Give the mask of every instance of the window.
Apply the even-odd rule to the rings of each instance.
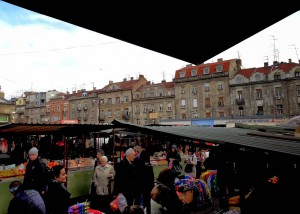
[[[172,110],[172,106],[171,103],[168,103],[167,106],[167,111],[171,111]]]
[[[256,75],[255,73],[255,81],[260,81],[261,79],[261,75],[257,73]]]
[[[297,96],[300,96],[300,90],[297,90],[296,94],[297,92]]]
[[[185,76],[185,71],[180,71],[179,76],[180,78],[184,78]]]
[[[181,87],[181,94],[185,94],[185,88],[183,87]]]
[[[277,114],[283,114],[283,105],[276,105],[277,110]]]
[[[222,65],[218,65],[217,67],[216,65],[216,72],[219,73],[223,71],[223,66]]]
[[[281,99],[282,95],[282,88],[280,87],[275,87],[275,98],[277,99]]]
[[[52,112],[55,112],[55,108],[56,107],[52,106]]]
[[[243,107],[239,107],[239,114],[240,116],[244,116],[244,111]]]
[[[147,105],[144,105],[143,110],[144,114],[145,113],[149,110],[148,109]]]
[[[211,117],[211,113],[210,112],[206,112],[206,117]]]
[[[256,115],[263,115],[263,106],[257,106],[257,110]]]
[[[209,85],[209,83],[205,83],[204,86],[204,91],[207,92],[210,90]]]
[[[220,107],[224,107],[224,98],[223,97],[219,97],[218,99],[218,103]]]
[[[162,112],[163,110],[163,104],[159,104],[159,111]]]
[[[120,103],[120,97],[116,97],[115,99],[115,103],[118,104]]]
[[[107,100],[107,104],[112,104],[112,98],[108,98]]]
[[[243,99],[243,95],[242,91],[237,91],[238,95],[238,100],[242,100]]]
[[[209,67],[205,67],[203,70],[203,74],[209,74]]]
[[[218,89],[217,87],[218,90],[223,90],[223,82],[218,82],[218,87],[217,85]]]
[[[124,101],[123,99],[124,103],[128,103],[129,101],[129,97],[128,96],[124,96]]]
[[[295,77],[300,77],[300,71],[295,71]]]
[[[110,108],[107,113],[107,116],[110,117],[112,116],[112,110]]]
[[[182,115],[182,119],[186,119],[186,114],[184,112]]]
[[[280,80],[281,79],[280,72],[278,71],[274,73],[274,80]]]
[[[243,78],[241,76],[237,76],[236,78],[236,82],[239,84],[241,84],[243,82]]]
[[[210,108],[210,98],[205,98],[205,106],[206,108]]]
[[[57,108],[57,112],[60,112],[60,106],[58,104]]]
[[[224,117],[225,116],[224,112],[219,112],[219,117]]]
[[[198,113],[193,113],[193,118],[198,118]]]
[[[197,70],[195,69],[194,68],[191,72],[191,76],[197,76]]]
[[[193,94],[197,94],[197,91],[196,86],[193,86],[192,91]]]
[[[196,98],[195,98],[192,100],[193,104],[192,102],[193,108],[197,108],[198,107],[198,103]]]
[[[155,92],[153,91],[151,91],[151,97],[155,97]]]
[[[185,99],[182,99],[181,102],[181,108],[185,108],[186,107],[186,103]]]
[[[256,99],[262,99],[262,89],[256,89]]]

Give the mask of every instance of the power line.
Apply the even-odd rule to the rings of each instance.
[[[16,52],[4,53],[0,53],[0,55],[14,55],[29,54],[45,52],[51,52],[67,50],[81,48],[91,47],[93,46],[104,45],[113,43],[117,43],[115,42],[105,42],[107,43],[91,44],[89,45],[75,46],[60,48],[51,49],[41,50],[32,51]]]

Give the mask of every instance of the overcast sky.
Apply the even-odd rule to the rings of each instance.
[[[190,63],[149,50],[61,21],[0,1],[0,28],[1,32],[0,47],[0,81],[1,89],[5,94],[6,99],[20,95],[25,91],[31,90],[36,91],[46,91],[55,89],[63,92],[81,89],[91,90],[93,86],[97,88],[102,88],[110,81],[119,82],[126,78],[132,77],[137,78],[139,74],[143,74],[147,80],[157,83],[164,79],[171,82],[176,71]],[[300,18],[300,11],[263,31],[207,61],[214,62],[219,58],[228,59],[241,58],[244,67],[261,67],[265,61],[273,62],[275,48],[279,61],[286,61],[290,58],[294,61],[298,61],[296,52],[300,45],[300,32],[299,28]]]

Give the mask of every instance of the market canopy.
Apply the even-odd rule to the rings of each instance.
[[[0,137],[15,135],[34,135],[57,134],[72,135],[76,134],[76,135],[93,133],[103,131],[101,130],[106,130],[110,129],[117,128],[117,125],[106,125],[98,124],[100,125],[94,124],[32,124],[8,123],[10,124],[1,125],[0,128]]]
[[[156,136],[169,136],[177,138],[182,138],[216,143],[222,145],[230,145],[237,146],[243,148],[251,148],[260,149],[266,151],[270,151],[282,153],[291,155],[300,156],[300,137],[289,136],[273,132],[260,131],[247,128],[236,128],[216,127],[186,126],[142,126],[118,120],[114,120],[112,124],[119,126],[142,133],[151,135]]]

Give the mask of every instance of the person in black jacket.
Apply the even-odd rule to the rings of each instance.
[[[61,165],[57,165],[52,167],[50,171],[50,175],[51,179],[48,185],[48,189],[45,196],[45,199],[47,211],[48,214],[68,214],[68,209],[71,204],[71,200],[70,198],[71,194],[68,191],[65,185],[67,177],[67,174],[64,167]]]
[[[134,164],[136,169],[136,187],[137,193],[135,203],[137,205],[141,205],[148,210],[148,214],[150,211],[150,195],[151,191],[154,186],[154,174],[153,167],[150,163],[150,156],[147,151],[145,147],[144,149],[144,144],[141,144],[141,146],[136,146],[133,148],[136,152],[136,156],[134,160]]]
[[[131,148],[130,148],[125,151],[125,156],[116,166],[116,171],[114,189],[114,194],[112,194],[116,196],[120,193],[122,193],[125,197],[129,206],[133,205],[137,191],[136,180],[136,170],[134,164],[135,155],[135,151]]]
[[[8,209],[7,214],[16,214],[20,213],[33,214],[46,214],[46,209],[44,201],[40,194],[35,190],[31,189],[29,190],[25,190],[24,187],[20,181],[16,180],[11,182],[9,186],[9,190],[12,194],[14,196],[12,200],[10,201]]]
[[[28,152],[29,156],[29,160],[26,166],[26,169],[24,177],[23,184],[25,189],[34,189],[38,191],[41,195],[43,197],[45,192],[47,188],[48,178],[48,170],[46,165],[38,156],[38,150],[36,147],[32,147]]]

